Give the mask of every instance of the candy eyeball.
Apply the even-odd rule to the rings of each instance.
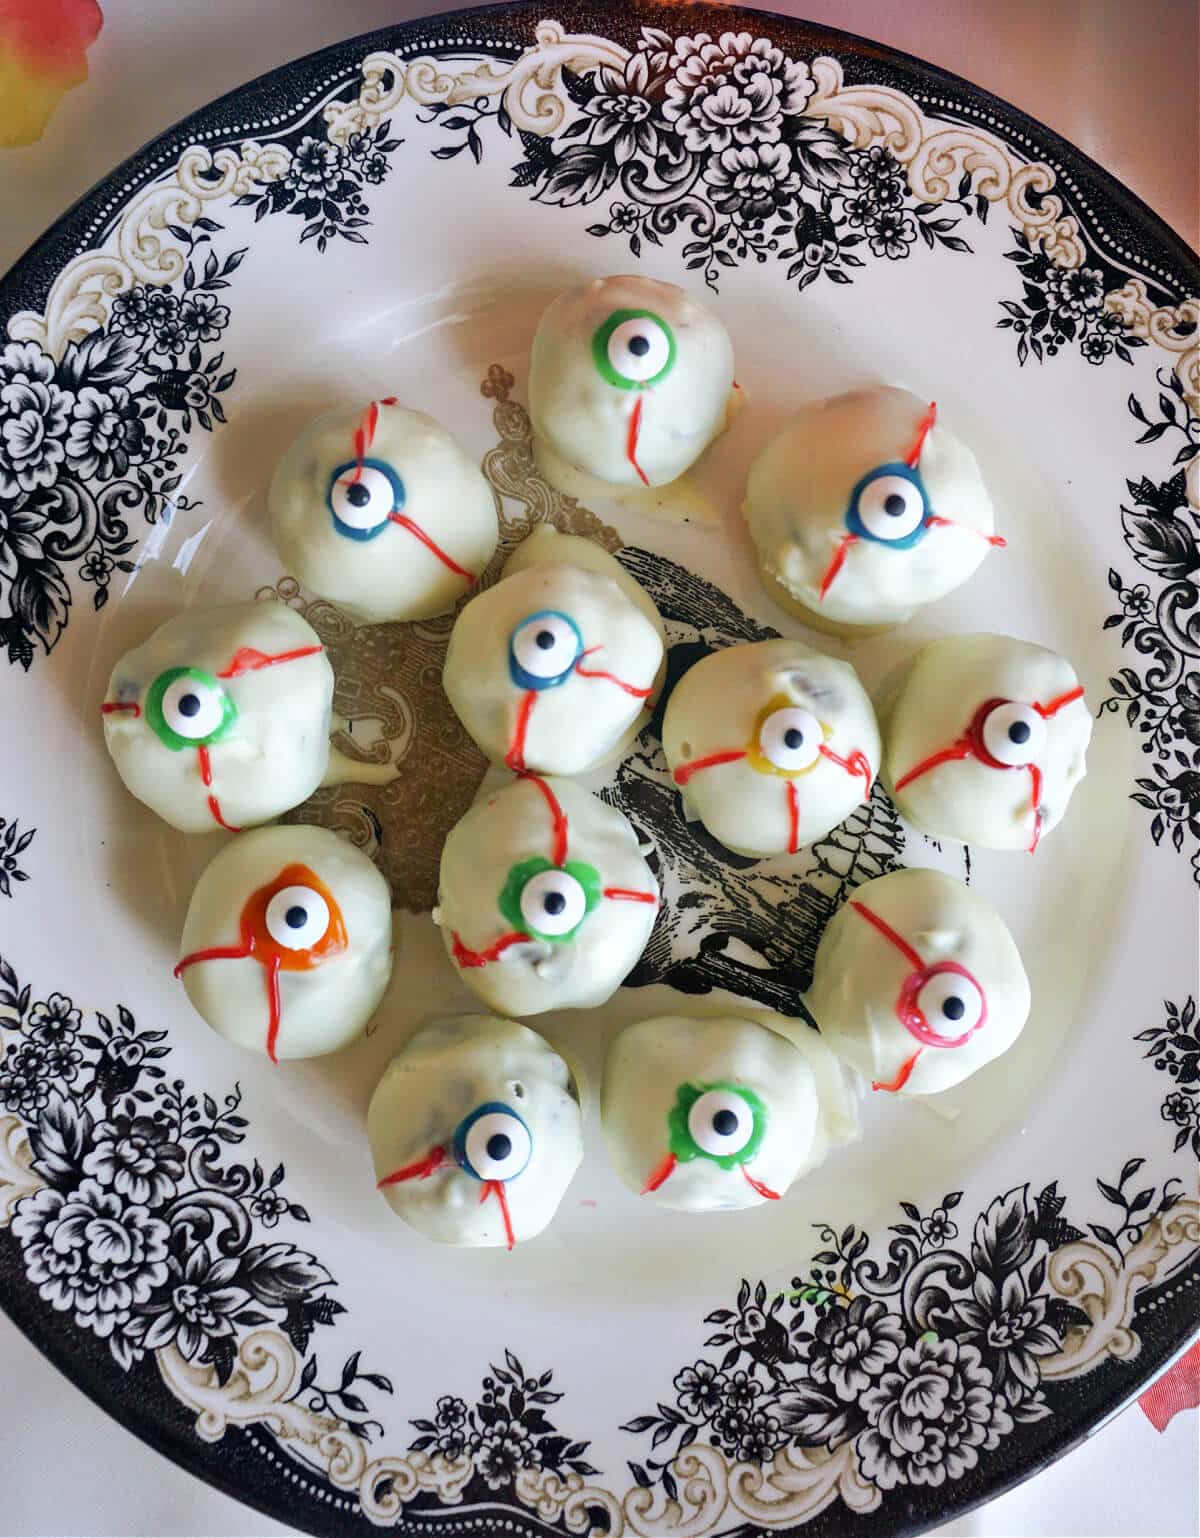
[[[337,1050],[362,1033],[384,994],[392,969],[391,900],[389,886],[366,855],[330,831],[306,826],[277,826],[246,833],[230,843],[207,865],[193,893],[184,927],[176,971],[194,1007],[214,1030],[236,1044],[265,1054],[272,1060],[316,1056]]]
[[[812,986],[805,999],[826,1044],[879,1092],[912,1095],[934,1094],[961,1082],[1009,1049],[1024,1027],[1030,1007],[1029,984],[1016,946],[1000,915],[975,892],[942,872],[914,868],[897,871],[858,887],[829,923],[816,952]]]
[[[457,1246],[513,1246],[538,1235],[550,1223],[583,1156],[579,1095],[567,1064],[542,1037],[519,1023],[486,1015],[464,1015],[438,1021],[417,1033],[389,1064],[371,1099],[367,1121],[377,1186],[397,1216],[430,1240]]]
[[[1005,543],[995,535],[992,505],[974,456],[946,425],[936,404],[899,388],[877,386],[806,404],[760,453],[750,471],[744,509],[765,586],[778,603],[815,628],[846,635],[869,634],[904,622],[920,607],[949,593],[968,579],[993,547]]]
[[[477,583],[495,553],[499,537],[496,498],[477,465],[447,431],[427,414],[405,408],[391,396],[319,416],[290,446],[276,468],[268,494],[274,544],[286,567],[306,588],[335,603],[358,622],[418,621],[450,611]]]
[[[664,665],[665,650],[663,626],[649,597],[608,552],[587,540],[546,531],[531,535],[508,562],[500,581],[465,604],[454,624],[443,673],[445,692],[467,731],[490,760],[518,771],[558,774],[581,774],[615,757],[628,745],[644,723]]]
[[[299,613],[278,602],[255,602],[177,614],[114,666],[101,708],[106,744],[125,787],[163,819],[183,832],[208,832],[220,826],[234,831],[271,820],[307,799],[320,784],[328,766],[333,674],[318,635]]]
[[[932,835],[996,849],[1033,851],[1063,817],[1075,789],[1084,776],[1093,720],[1073,666],[1051,650],[1009,637],[979,634],[949,637],[926,646],[882,686],[879,706],[887,743],[883,778],[899,810],[911,824]]]
[[[733,375],[733,348],[722,324],[680,288],[636,275],[599,279],[560,295],[544,313],[534,338],[529,381],[530,411],[536,440],[572,468],[618,486],[662,486],[680,477],[724,428]]]
[[[832,1055],[806,1027],[811,1057],[774,1029],[745,1018],[668,1016],[642,1021],[623,1030],[612,1043],[605,1064],[601,1097],[603,1132],[610,1161],[623,1182],[646,1202],[696,1213],[756,1206],[780,1198],[797,1178],[821,1162],[830,1143],[852,1134],[833,1130],[846,1105]]]
[[[868,798],[881,758],[880,736],[870,701],[851,666],[788,639],[734,645],[709,654],[685,673],[671,692],[663,720],[663,749],[686,815],[703,823],[709,834],[737,853],[760,858],[794,854],[822,838]]]
[[[507,1015],[526,1016],[553,1009],[590,1008],[606,1002],[636,965],[649,938],[658,910],[658,887],[631,825],[620,813],[570,781],[525,776],[478,801],[452,829],[443,848],[436,921],[461,980],[489,1007]]]

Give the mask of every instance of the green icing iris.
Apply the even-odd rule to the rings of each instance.
[[[651,311],[643,309],[620,309],[613,312],[595,332],[592,341],[592,353],[595,366],[603,378],[614,387],[627,390],[644,388],[660,382],[673,368],[676,357],[676,343],[671,329],[663,319]],[[610,342],[615,331],[629,321],[646,320],[664,335],[667,345],[666,362],[650,377],[632,377],[620,371],[614,364],[610,355]]]
[[[165,671],[156,678],[147,692],[144,709],[146,721],[163,744],[173,751],[208,746],[224,737],[236,722],[237,714],[236,705],[213,675],[197,668],[177,667]],[[207,722],[219,709],[219,721],[205,729],[188,731],[190,719],[180,707],[180,701],[189,699],[199,700],[200,708],[194,713],[198,725],[201,720]],[[171,701],[166,700],[168,693],[179,680],[185,680],[195,688],[185,691],[174,691]]]
[[[681,1164],[699,1158],[706,1158],[727,1170],[749,1163],[760,1148],[766,1130],[767,1110],[759,1096],[745,1086],[726,1081],[718,1081],[699,1085],[688,1083],[678,1086],[675,1102],[668,1113],[668,1149]],[[715,1091],[724,1092],[738,1097],[745,1103],[753,1118],[753,1130],[742,1147],[727,1155],[718,1155],[702,1149],[693,1138],[689,1125],[689,1118],[695,1104],[705,1095]]]
[[[573,939],[582,924],[602,899],[602,882],[598,871],[588,864],[571,860],[558,867],[544,857],[532,857],[511,867],[498,900],[498,908],[513,929],[551,943],[559,943]],[[565,933],[549,933],[533,925],[522,911],[521,899],[525,888],[534,877],[550,871],[561,871],[578,883],[584,895],[585,911],[578,923]]]

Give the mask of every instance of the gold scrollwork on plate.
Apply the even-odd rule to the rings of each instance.
[[[0,1117],[0,1228],[8,1226],[11,1222],[17,1205],[25,1196],[32,1194],[45,1184],[32,1169],[33,1156],[25,1124],[18,1116],[7,1114]]]

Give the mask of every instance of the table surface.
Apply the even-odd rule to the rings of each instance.
[[[841,27],[932,61],[990,89],[1048,124],[1101,162],[1195,246],[1200,234],[1200,94],[1196,70],[1200,25],[1198,0],[1055,0],[925,0],[917,6],[890,0],[776,0],[770,9]],[[194,7],[155,0],[103,0],[105,27],[89,56],[91,79],[64,99],[38,145],[0,152],[0,272],[6,269],[72,201],[153,135],[216,96],[291,57],[391,22],[438,12],[445,4],[378,0],[208,0]],[[5,1320],[0,1320],[0,1383],[21,1385],[21,1416],[0,1418],[0,1468],[5,1470],[0,1529],[5,1535],[276,1535],[290,1530],[210,1489],[128,1435],[61,1377]],[[1025,1535],[1029,1538],[1141,1534],[1172,1538],[1200,1531],[1200,1453],[1195,1412],[1179,1415],[1161,1437],[1134,1406],[1045,1473],[941,1530],[943,1535]],[[69,1448],[69,1477],[63,1479],[64,1450]]]

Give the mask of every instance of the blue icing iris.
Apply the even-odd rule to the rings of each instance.
[[[509,669],[512,680],[518,689],[540,691],[561,685],[572,675],[576,663],[584,650],[582,637],[578,627],[569,616],[559,611],[535,612],[522,621],[511,634],[509,646]]]
[[[390,515],[404,508],[406,497],[404,483],[392,467],[381,460],[365,459],[360,463],[354,459],[338,466],[331,475],[326,500],[335,530],[345,537],[362,542],[373,540],[387,529]]]
[[[928,532],[928,520],[932,511],[922,479],[917,470],[902,462],[891,462],[871,470],[858,481],[851,492],[845,523],[849,532],[864,540],[882,544],[894,549],[908,550],[917,545]],[[885,478],[902,481],[914,489],[920,505],[920,518],[914,527],[909,527],[914,507],[912,498],[903,494],[900,488],[893,488],[870,513],[873,527],[869,527],[862,514],[863,500],[872,487]],[[895,516],[897,534],[888,533],[887,519]]]

